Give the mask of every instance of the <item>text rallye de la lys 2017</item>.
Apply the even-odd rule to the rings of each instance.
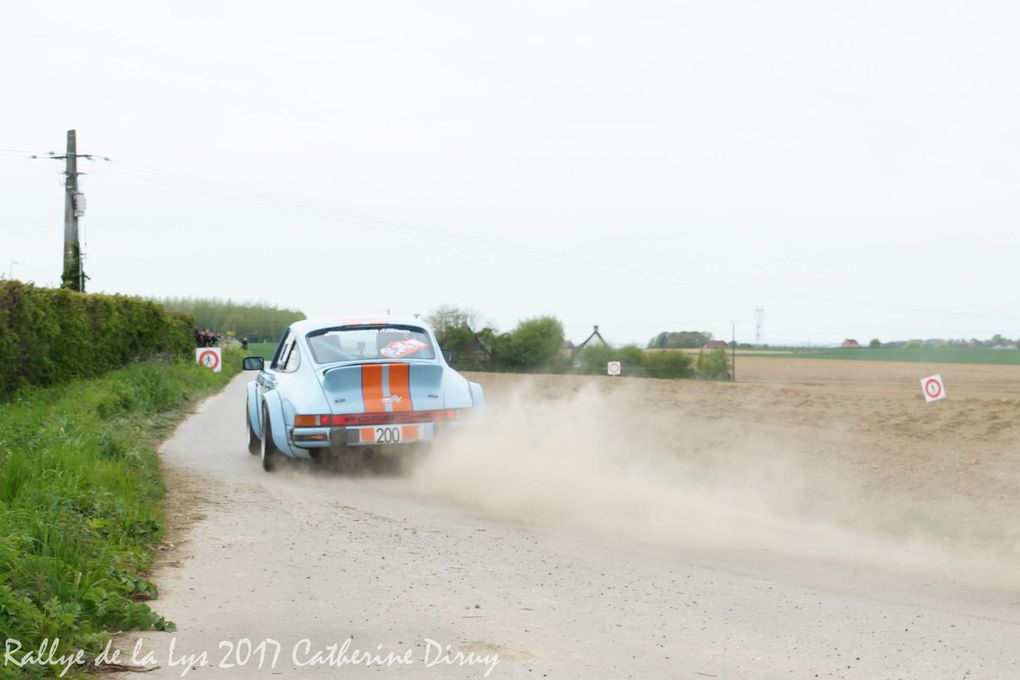
[[[176,637],[170,637],[165,656],[143,648],[143,640],[139,638],[129,652],[114,648],[112,640],[108,640],[104,649],[94,657],[81,649],[63,653],[59,652],[59,639],[44,640],[38,648],[25,650],[19,640],[6,639],[3,660],[4,665],[25,668],[32,666],[60,667],[59,677],[64,677],[73,667],[80,671],[112,665],[134,666],[143,671],[164,665],[168,668],[180,669],[180,677],[185,677],[193,668],[212,667],[225,670],[246,668],[275,669],[289,664],[299,668],[322,666],[341,668],[345,666],[384,667],[422,665],[426,667],[449,666],[477,666],[481,677],[487,678],[499,663],[499,655],[495,653],[484,654],[461,651],[451,644],[444,644],[427,637],[414,647],[385,651],[380,643],[373,651],[354,647],[352,637],[317,647],[309,638],[302,638],[288,649],[279,641],[269,638],[253,641],[247,638],[219,641],[217,650],[185,651],[178,650]]]

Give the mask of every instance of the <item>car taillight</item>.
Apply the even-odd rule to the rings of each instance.
[[[366,413],[331,415],[296,415],[294,419],[294,427],[318,427],[372,425],[391,423],[414,423],[451,421],[457,419],[458,412],[455,408],[439,410],[400,412]]]
[[[294,419],[294,427],[326,427],[330,426],[333,416],[329,415],[296,415]]]

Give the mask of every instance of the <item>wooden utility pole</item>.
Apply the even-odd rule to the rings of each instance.
[[[736,349],[735,330],[735,322],[731,322],[732,339],[731,342],[731,380],[734,381],[736,380],[735,364]]]
[[[78,226],[78,210],[76,204],[78,197],[78,182],[76,140],[76,130],[67,130],[67,139],[65,182],[64,239],[62,281],[62,287],[84,292],[84,274],[82,266]]]

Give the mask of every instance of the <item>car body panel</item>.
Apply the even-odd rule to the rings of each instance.
[[[246,407],[250,424],[257,437],[261,439],[262,435],[261,419],[258,412],[259,406],[259,399],[256,381],[252,381],[247,384],[247,394]]]
[[[281,397],[278,391],[272,390],[263,394],[263,401],[266,407],[268,414],[273,442],[278,450],[288,455],[294,455],[287,437],[287,427],[285,423],[284,414]]]
[[[482,387],[477,383],[473,382],[469,382],[469,387],[472,404],[473,409],[480,409],[484,408],[484,393]]]
[[[322,385],[327,400],[329,412],[336,414],[351,414],[364,412],[364,401],[362,395],[362,367],[358,365],[352,366],[338,366],[324,370]]]
[[[413,410],[429,410],[455,407],[447,405],[443,388],[444,368],[437,365],[412,365],[409,370],[410,374],[410,393]],[[451,375],[448,382],[454,382]]]

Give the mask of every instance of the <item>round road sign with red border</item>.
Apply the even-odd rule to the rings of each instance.
[[[921,379],[921,384],[925,399],[929,402],[945,398],[945,389],[940,375],[934,375]]]
[[[199,364],[208,368],[214,372],[219,372],[221,369],[221,352],[220,348],[196,348],[196,360]]]

